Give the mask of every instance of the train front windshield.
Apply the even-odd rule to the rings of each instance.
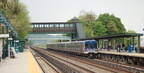
[[[88,51],[92,51],[96,49],[97,47],[97,42],[95,41],[86,41],[85,44],[85,49],[88,49]]]

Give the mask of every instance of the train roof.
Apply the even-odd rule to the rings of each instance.
[[[73,41],[67,42],[63,42],[51,43],[47,43],[50,44],[56,44],[67,43],[71,43],[80,42],[84,42],[82,43],[93,41],[94,42],[98,42],[95,40],[84,40],[82,41]]]

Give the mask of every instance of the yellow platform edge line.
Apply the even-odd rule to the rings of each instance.
[[[33,56],[30,51],[30,49],[28,49],[28,72],[31,73],[41,73],[39,69]]]

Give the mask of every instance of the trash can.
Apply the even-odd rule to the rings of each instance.
[[[131,45],[129,45],[129,52],[131,53],[133,49],[133,46]]]
[[[20,52],[19,51],[17,46],[15,49],[16,53]]]
[[[21,40],[20,40],[18,44],[19,48],[19,52],[23,52],[23,51],[25,47],[25,41]]]

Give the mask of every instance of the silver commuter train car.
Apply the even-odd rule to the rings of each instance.
[[[60,51],[68,52],[77,54],[86,55],[90,57],[93,57],[97,52],[98,54],[97,44],[98,42],[94,40],[87,40],[85,41],[80,41],[66,42],[55,43],[51,44],[47,44],[47,49],[59,50]]]

